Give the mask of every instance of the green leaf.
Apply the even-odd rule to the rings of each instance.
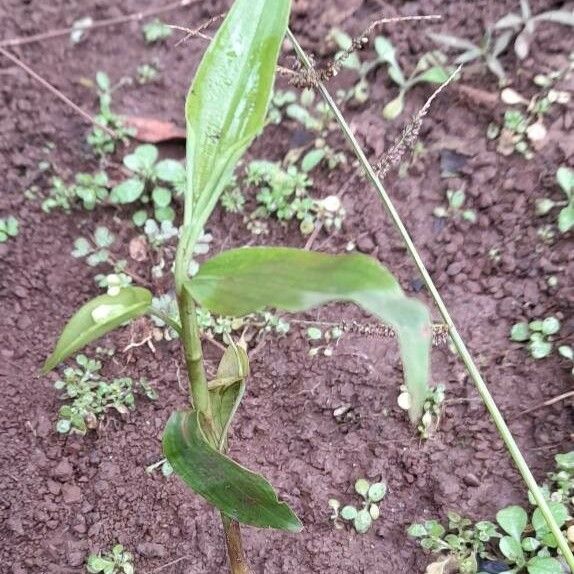
[[[568,510],[564,504],[556,501],[548,501],[548,505],[558,527],[562,527],[568,519]],[[532,516],[532,526],[537,532],[548,528],[543,514],[540,508],[536,508]]]
[[[499,511],[496,516],[497,522],[506,533],[512,536],[515,540],[520,541],[522,534],[526,527],[528,520],[528,516],[526,512],[522,507],[515,505],[504,508]]]
[[[355,490],[360,496],[365,497],[366,497],[370,486],[369,482],[365,479],[361,478],[355,482]]]
[[[367,496],[371,502],[378,502],[382,500],[386,494],[387,490],[386,484],[381,482],[370,485]]]
[[[557,467],[562,470],[574,471],[574,451],[570,451],[569,453],[559,454],[555,455],[555,459]]]
[[[500,539],[499,544],[500,550],[504,556],[513,562],[516,562],[520,567],[524,562],[524,554],[520,542],[512,536],[505,536]]]
[[[412,537],[419,538],[423,537],[427,535],[427,531],[425,527],[421,524],[416,523],[411,525],[410,525],[407,530],[407,534]]]
[[[404,367],[406,383],[412,399],[410,414],[413,421],[421,416],[423,404],[428,395],[429,354],[431,334],[429,315],[424,305],[416,300],[406,297],[392,274],[375,260],[364,255],[331,255],[290,248],[249,247],[226,251],[203,264],[197,274],[188,283],[191,294],[203,307],[214,313],[226,316],[242,316],[270,307],[293,312],[303,311],[335,301],[350,301],[362,307],[396,330]]]
[[[126,204],[134,202],[142,195],[145,186],[142,180],[135,178],[130,178],[117,185],[111,190],[110,199],[112,202],[120,204]]]
[[[326,154],[325,150],[321,148],[315,148],[308,152],[303,158],[301,164],[301,168],[305,173],[309,172],[315,168],[322,161]]]
[[[64,329],[52,353],[45,363],[42,370],[45,373],[51,370],[62,361],[88,344],[128,321],[143,315],[148,311],[152,301],[152,293],[146,289],[138,287],[125,287],[116,296],[102,295],[93,299],[81,307],[73,316]]]
[[[404,95],[402,91],[397,97],[389,102],[384,106],[382,114],[385,119],[393,120],[401,114],[403,110],[404,106]]]
[[[560,321],[555,317],[551,316],[544,319],[542,325],[542,331],[545,335],[549,335],[556,334],[560,329]]]
[[[558,225],[560,232],[565,233],[570,230],[574,227],[574,201],[560,211],[558,217]]]
[[[227,432],[243,395],[245,387],[245,380],[249,373],[249,361],[246,351],[242,346],[231,341],[231,344],[227,347],[219,364],[215,381],[210,382],[210,393],[215,435],[216,440],[220,451],[224,452],[226,447]]]
[[[151,144],[145,144],[137,146],[133,153],[124,157],[123,162],[126,167],[132,171],[137,173],[146,174],[151,171],[159,155],[157,147]]]
[[[358,513],[357,509],[354,506],[348,505],[342,508],[340,515],[343,519],[348,520],[354,520]]]
[[[170,183],[178,183],[185,180],[186,174],[184,166],[178,161],[171,159],[164,159],[157,163],[155,167],[155,174],[162,181]]]
[[[152,192],[152,198],[155,205],[160,208],[169,206],[172,200],[172,196],[170,190],[166,188],[162,187],[155,187]]]
[[[528,323],[524,322],[520,322],[513,325],[511,329],[510,336],[510,340],[517,342],[524,342],[529,340],[530,336],[530,329]]]
[[[108,228],[101,226],[97,227],[94,233],[94,238],[95,242],[98,247],[103,248],[109,247],[113,244],[115,239],[113,235]]]
[[[574,192],[574,169],[564,166],[558,168],[556,175],[556,179],[559,185],[564,192],[569,199],[571,196],[573,190]]]
[[[554,558],[535,556],[528,561],[527,566],[527,570],[529,574],[562,574],[564,571],[559,561]]]
[[[279,51],[286,31],[290,7],[290,0],[275,0],[271,10],[268,0],[236,0],[204,55],[187,96],[186,107],[188,158],[188,187],[186,193],[186,202],[194,205],[196,224],[199,228],[208,218],[231,175],[236,163],[252,141],[263,129],[271,95]]]
[[[354,519],[354,526],[355,530],[359,533],[366,533],[369,529],[372,523],[372,518],[368,510],[363,509],[358,512],[356,517]]]
[[[167,423],[163,438],[164,453],[177,475],[193,490],[229,517],[245,524],[263,528],[273,528],[297,532],[301,530],[302,524],[286,503],[279,501],[271,485],[261,476],[246,469],[212,447],[208,442],[201,429],[196,412],[191,411],[173,413]]]
[[[413,83],[422,83],[443,84],[449,79],[450,75],[447,70],[439,66],[434,66],[425,71],[419,75],[416,76]]]

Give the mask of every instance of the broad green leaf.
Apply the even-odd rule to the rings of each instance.
[[[559,561],[554,558],[535,556],[528,561],[527,566],[528,574],[562,574],[564,571]]]
[[[368,531],[372,523],[372,518],[370,514],[367,509],[363,509],[358,512],[356,517],[354,519],[354,527],[357,532],[362,534]]]
[[[215,380],[209,382],[215,437],[220,451],[225,453],[227,434],[230,424],[243,395],[245,387],[245,380],[249,373],[249,361],[246,351],[242,346],[231,341],[224,354],[219,364]]]
[[[155,175],[161,180],[170,183],[178,183],[182,181],[185,181],[186,175],[184,166],[178,161],[168,158],[158,162],[155,167]]]
[[[513,562],[516,562],[519,566],[523,564],[524,560],[524,553],[522,548],[520,542],[511,536],[503,536],[499,542],[499,546],[500,550],[504,556]]]
[[[357,514],[357,510],[354,506],[350,505],[346,505],[346,506],[342,508],[340,515],[343,519],[348,520],[353,520],[356,518]]]
[[[245,524],[263,528],[273,528],[297,532],[302,528],[300,521],[286,503],[279,501],[273,488],[263,477],[244,468],[211,446],[202,431],[196,413],[192,411],[173,413],[166,426],[163,438],[164,453],[177,475],[194,491],[229,517]]]
[[[172,196],[170,190],[166,188],[162,187],[155,187],[152,192],[152,198],[155,205],[160,208],[169,206],[172,200]]]
[[[568,510],[564,504],[556,501],[548,501],[548,505],[558,527],[562,527],[568,519]],[[532,527],[538,532],[547,529],[547,524],[543,514],[540,508],[536,508],[532,516]]]
[[[332,255],[289,248],[251,247],[226,251],[203,264],[197,274],[188,283],[191,295],[204,307],[213,313],[228,316],[242,316],[270,307],[293,312],[303,311],[335,301],[350,301],[360,306],[394,328],[397,333],[405,372],[405,378],[412,401],[410,413],[412,420],[417,420],[422,412],[422,406],[428,394],[429,353],[431,337],[431,330],[428,312],[422,303],[406,297],[393,275],[375,260],[364,255]]]
[[[197,71],[186,100],[188,187],[185,200],[194,206],[196,225],[201,227],[213,209],[239,158],[263,128],[271,95],[279,51],[286,31],[290,7],[290,0],[274,0],[271,6],[267,0],[236,0],[204,55]]]
[[[504,508],[497,513],[496,518],[498,523],[504,531],[518,541],[520,541],[522,534],[526,527],[528,521],[528,517],[526,511],[522,507],[515,505]]]
[[[64,329],[52,353],[45,363],[42,369],[44,373],[52,370],[55,366],[80,349],[126,322],[145,314],[151,305],[152,299],[152,293],[146,289],[138,287],[126,287],[121,290],[119,294],[114,296],[102,295],[93,299],[80,308],[73,316]]]
[[[111,190],[110,197],[112,202],[120,204],[128,204],[137,200],[143,193],[145,186],[144,182],[142,180],[135,178],[130,178],[117,185]]]
[[[526,341],[530,339],[530,329],[528,323],[524,322],[515,323],[511,329],[510,336],[512,341],[521,342]]]
[[[132,171],[144,175],[149,174],[158,158],[159,153],[157,147],[151,144],[145,144],[137,146],[133,153],[125,156],[123,162],[126,167]]]

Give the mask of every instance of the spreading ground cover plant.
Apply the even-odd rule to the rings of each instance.
[[[441,557],[430,565],[427,571],[439,574],[450,571],[447,567],[454,564],[462,574],[491,573],[517,574],[521,572],[531,574],[561,574],[564,570],[556,538],[550,531],[540,509],[536,507],[529,512],[520,506],[512,505],[497,511],[495,523],[488,521],[473,522],[453,512],[448,514],[448,522],[445,526],[435,519],[411,525],[407,533],[418,540],[423,548]],[[574,538],[574,530],[571,525],[572,519],[574,483],[574,451],[555,455],[556,470],[548,475],[548,480],[542,488],[554,518],[571,543]],[[530,495],[530,504],[535,505],[534,498]]]
[[[560,329],[560,321],[555,317],[551,316],[541,320],[535,320],[528,322],[521,322],[515,323],[511,329],[510,336],[511,340],[527,344],[527,348],[531,355],[535,359],[540,359],[549,356],[553,348],[552,337],[558,333]]]
[[[332,519],[336,528],[343,528],[343,524],[339,520],[350,522],[357,533],[362,534],[366,533],[372,525],[380,516],[379,504],[385,496],[387,492],[387,488],[384,482],[371,483],[364,478],[360,478],[355,482],[354,489],[357,494],[361,496],[362,500],[362,507],[357,507],[351,504],[341,507],[341,503],[336,499],[329,499],[329,505],[333,511]]]
[[[111,551],[103,554],[90,554],[87,559],[86,564],[87,571],[91,574],[132,574],[135,572],[133,564],[133,555],[129,552],[121,545],[118,544],[113,547]]]
[[[556,207],[561,207],[557,220],[558,228],[562,233],[566,233],[574,227],[574,170],[566,166],[560,166],[556,173],[556,180],[561,190],[566,197],[566,201],[555,201],[550,198],[538,199],[536,206],[536,213],[539,215],[545,215]]]
[[[177,250],[174,273],[179,320],[170,324],[180,335],[188,373],[191,407],[172,413],[163,435],[163,450],[175,473],[194,491],[221,511],[232,572],[249,572],[240,537],[239,524],[297,532],[303,526],[291,508],[279,498],[265,478],[244,468],[226,455],[228,430],[245,390],[250,365],[244,344],[229,337],[214,380],[207,381],[196,311],[198,305],[212,313],[238,318],[271,307],[294,313],[339,300],[355,303],[395,330],[403,362],[406,382],[411,399],[410,418],[417,422],[428,394],[428,375],[431,328],[428,311],[420,302],[406,297],[392,274],[375,260],[363,255],[332,255],[283,247],[256,247],[227,250],[203,263],[192,278],[188,271],[196,244],[240,157],[264,126],[280,47],[287,28],[290,0],[279,0],[269,12],[266,0],[237,0],[205,53],[187,97],[186,110],[188,152],[183,227]],[[101,295],[85,304],[69,321],[43,368],[47,372],[78,350],[121,325],[147,314],[156,314],[152,304],[153,293],[141,287],[127,286],[112,294]],[[154,167],[146,151],[144,169]]]

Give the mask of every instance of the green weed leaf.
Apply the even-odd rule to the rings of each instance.
[[[127,204],[132,203],[138,199],[142,195],[145,186],[144,182],[136,178],[130,178],[115,186],[111,191],[110,198],[112,202],[120,204]]]
[[[528,517],[526,511],[522,507],[515,505],[504,508],[497,513],[496,518],[498,523],[504,531],[518,541],[520,541],[522,534],[526,527],[528,521]]]
[[[406,297],[392,274],[375,260],[363,255],[331,255],[290,248],[253,247],[229,250],[207,261],[188,283],[190,293],[201,305],[213,313],[229,316],[242,316],[270,307],[298,313],[334,301],[350,301],[362,307],[396,330],[403,361],[406,382],[412,401],[410,414],[413,421],[420,417],[424,401],[428,395],[429,350],[430,346],[430,324],[428,312],[422,303]]]
[[[517,563],[517,565],[522,565],[524,562],[524,554],[520,542],[511,536],[505,536],[500,539],[499,545],[500,550],[504,556],[513,562]]]
[[[212,447],[201,430],[197,415],[194,411],[173,413],[167,423],[163,438],[164,453],[175,472],[190,488],[229,517],[245,524],[263,528],[272,528],[297,532],[302,528],[300,521],[286,503],[279,501],[271,485],[261,476],[246,469]]]
[[[201,228],[213,209],[238,160],[252,141],[263,129],[270,99],[279,51],[286,31],[291,0],[274,0],[271,10],[268,0],[236,0],[203,57],[187,97],[186,110],[188,156],[187,164],[188,184],[186,192],[186,203],[194,206],[194,223]]]
[[[70,320],[64,329],[52,353],[45,363],[42,369],[44,373],[52,370],[55,366],[80,349],[126,322],[147,313],[152,301],[152,293],[146,289],[138,287],[125,287],[117,296],[102,295],[93,299],[80,308]]]
[[[550,557],[546,557],[534,556],[527,564],[527,570],[529,574],[562,574],[564,571],[559,561]]]

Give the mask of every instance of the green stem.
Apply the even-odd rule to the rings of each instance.
[[[182,336],[182,327],[178,322],[163,311],[153,307],[148,310],[149,315],[155,316],[162,321],[167,325],[177,332],[180,337]]]
[[[333,99],[322,82],[318,81],[317,88],[332,111],[339,125],[370,181],[377,190],[383,203],[395,226],[398,230],[449,330],[449,334],[495,425],[524,481],[531,492],[549,527],[556,538],[559,547],[572,572],[574,572],[574,557],[565,538],[561,532],[539,487],[491,394],[462,338],[459,334],[447,308],[423,262],[406,228],[385,189]],[[312,64],[292,32],[288,29],[287,34],[299,58],[307,69],[313,69]]]
[[[197,320],[195,304],[185,285],[178,295],[178,301],[182,330],[182,339],[189,382],[189,389],[195,410],[201,414],[203,422],[207,423],[208,428],[203,429],[209,435],[211,419],[211,407],[207,380],[203,360],[202,348]]]

